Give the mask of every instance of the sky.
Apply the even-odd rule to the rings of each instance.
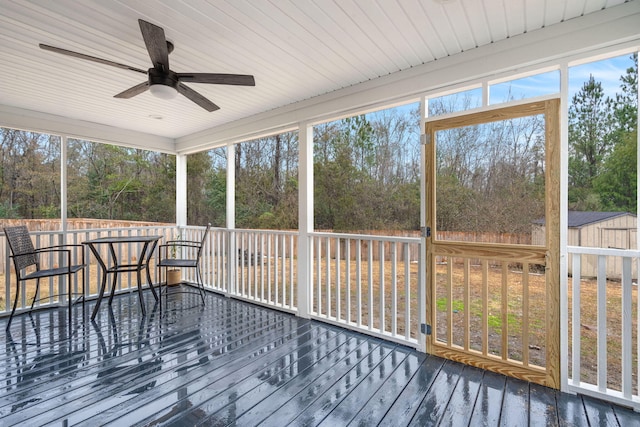
[[[571,67],[569,69],[569,97],[570,101],[592,74],[602,85],[605,95],[615,99],[616,93],[620,91],[620,79],[633,64],[630,53],[621,56]],[[558,93],[560,89],[560,72],[556,70],[520,79],[493,85],[490,88],[490,104],[492,105],[507,101],[509,99],[521,99]],[[473,106],[481,106],[481,90],[467,91],[473,99]],[[441,98],[445,99],[451,97],[455,104],[461,102],[461,97],[454,94]],[[460,105],[457,111],[466,109]]]
[[[592,74],[602,85],[605,95],[615,99],[615,94],[620,91],[620,77],[626,74],[626,70],[633,65],[632,56],[628,54],[613,58],[589,63],[569,68],[569,100],[579,91]],[[555,93],[559,92],[559,71],[550,72],[514,81],[492,86],[491,91],[491,104],[506,99],[510,87],[515,99],[522,98],[526,93],[526,97],[531,97]]]
[[[571,98],[576,92],[580,90],[585,81],[589,79],[590,74],[594,75],[595,80],[601,82],[605,95],[615,99],[615,93],[620,91],[620,77],[626,73],[626,69],[632,66],[633,62],[630,55],[625,55],[601,61],[589,63],[583,65],[571,67],[569,71],[569,97]]]

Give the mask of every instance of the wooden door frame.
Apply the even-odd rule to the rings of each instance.
[[[560,212],[560,98],[554,98],[537,101],[445,118],[425,121],[426,147],[425,152],[426,224],[432,231],[426,239],[427,250],[426,275],[427,279],[426,306],[426,314],[427,324],[435,325],[435,259],[430,248],[443,242],[437,240],[435,193],[436,189],[435,177],[436,131],[542,114],[545,121],[545,203],[546,247],[530,247],[529,257],[535,262],[535,258],[544,262],[546,281],[546,364],[544,372],[532,372],[513,365],[506,365],[484,357],[467,354],[461,355],[438,347],[435,343],[436,333],[426,337],[426,346],[427,352],[482,368],[502,373],[558,389],[560,384]],[[495,252],[518,256],[518,245],[505,245],[495,244]],[[462,244],[472,251],[474,244]]]

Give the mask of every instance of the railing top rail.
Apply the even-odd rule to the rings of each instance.
[[[366,234],[359,234],[337,233],[317,232],[313,232],[309,235],[316,237],[332,237],[345,239],[360,240],[372,240],[392,242],[415,243],[417,244],[421,242],[421,238],[417,237],[391,236],[370,235]]]
[[[596,255],[600,255],[620,257],[640,257],[640,250],[632,249],[603,248],[597,247],[571,246],[567,246],[568,253],[575,254]]]
[[[287,235],[291,235],[298,236],[299,232],[298,231],[284,230],[257,229],[224,229],[224,228],[220,230],[225,230],[230,232],[243,233],[267,234]]]

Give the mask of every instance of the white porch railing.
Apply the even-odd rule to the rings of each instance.
[[[638,324],[640,317],[638,298],[637,274],[640,251],[568,246],[569,265],[572,276],[567,279],[569,355],[568,362],[568,390],[597,397],[640,410],[640,397],[638,393],[638,382],[640,347]],[[585,270],[584,265],[597,265],[597,277],[585,277],[580,273]],[[619,265],[619,271],[607,278],[607,265]]]
[[[420,304],[418,298],[420,263],[420,238],[410,238],[328,233],[312,233],[311,238],[311,254],[313,269],[311,314],[314,318],[359,330],[391,340],[418,347],[419,328],[418,324]]]
[[[233,284],[228,290],[229,295],[289,312],[297,312],[297,288],[299,284],[297,278],[297,232],[254,230],[234,230],[230,232],[228,240],[233,244],[227,253],[232,254],[228,260],[233,267],[229,269],[229,282]]]
[[[297,273],[298,233],[285,231],[235,230],[212,228],[206,242],[201,262],[203,280],[207,289],[233,297],[297,314],[298,286],[308,286],[307,294],[311,296],[310,315],[314,318],[361,331],[412,346],[418,347],[418,288],[420,238],[389,237],[324,233],[312,233],[310,251],[313,267],[311,280],[299,281]],[[63,242],[78,243],[98,237],[158,234],[170,239],[200,240],[205,227],[184,227],[161,226],[157,227],[129,227],[125,228],[69,230],[64,237],[61,232],[32,232],[37,248]],[[91,263],[86,272],[86,296],[90,298],[97,295],[102,273],[89,251],[85,249],[85,257]],[[12,267],[4,277],[4,306],[0,314],[9,314],[15,290],[14,277]],[[137,289],[136,275],[131,273],[119,275],[116,292],[128,292]],[[118,257],[123,261],[135,261],[135,256],[140,253],[140,245],[133,243],[118,248]],[[154,284],[161,280],[155,267],[157,256],[153,255],[149,266]],[[30,300],[23,286],[17,312],[29,306]],[[195,270],[186,268],[182,273],[184,282],[196,282]],[[57,294],[57,281],[51,280],[45,293]],[[40,303],[41,306],[64,303],[53,298]],[[78,289],[80,275],[73,284]],[[4,265],[11,265],[7,254]],[[2,246],[8,250],[6,240]]]

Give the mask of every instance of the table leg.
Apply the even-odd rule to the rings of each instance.
[[[146,272],[148,283],[149,286],[153,294],[156,301],[158,300],[158,296],[152,282],[151,275],[149,269],[149,265],[147,265],[146,268]]]
[[[116,271],[112,271],[113,277],[111,292],[109,299],[109,305],[111,306],[115,294],[115,290],[117,285],[117,280],[118,272]]]
[[[141,271],[139,267],[136,271],[137,273],[138,289],[138,293],[141,309],[143,315],[146,315],[146,311],[145,306],[142,290],[141,275]]]
[[[102,298],[103,298],[106,285],[107,275],[105,272],[103,275],[102,282],[99,294],[97,300],[96,299],[96,304],[92,313],[91,320],[93,321],[95,318],[99,309],[101,302]]]

